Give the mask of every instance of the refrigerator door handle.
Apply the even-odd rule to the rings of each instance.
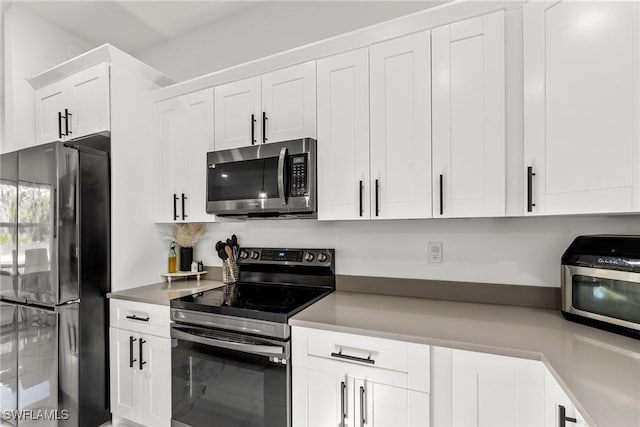
[[[57,238],[57,209],[58,205],[57,198],[57,190],[55,187],[53,190],[53,225],[53,239]]]

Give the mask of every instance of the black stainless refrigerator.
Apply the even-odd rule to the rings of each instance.
[[[0,171],[0,423],[18,426],[98,426],[110,419],[108,403],[108,309],[106,294],[110,288],[110,180],[109,155],[104,151],[58,142],[1,155]]]

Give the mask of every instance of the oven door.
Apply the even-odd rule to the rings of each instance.
[[[635,330],[640,331],[640,273],[565,265],[563,269],[563,286],[562,305],[565,312]]]
[[[290,350],[288,342],[265,339],[193,326],[173,325],[171,330],[172,344],[172,426],[219,427],[275,427],[290,426],[291,412]]]

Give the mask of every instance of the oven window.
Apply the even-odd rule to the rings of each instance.
[[[259,427],[281,427],[287,425],[288,412],[287,403],[287,365],[270,361],[267,357],[209,346],[173,338],[172,359],[172,419],[190,426]]]
[[[573,307],[577,309],[619,319],[636,323],[640,323],[640,284],[638,283],[579,275],[574,275],[572,283],[572,299]]]
[[[242,200],[247,199],[278,198],[278,157],[217,164],[215,168],[208,168],[208,201]]]

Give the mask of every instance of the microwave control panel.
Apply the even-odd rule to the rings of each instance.
[[[289,196],[294,197],[303,196],[307,195],[307,154],[301,154],[299,155],[294,155],[290,156],[290,187]]]

